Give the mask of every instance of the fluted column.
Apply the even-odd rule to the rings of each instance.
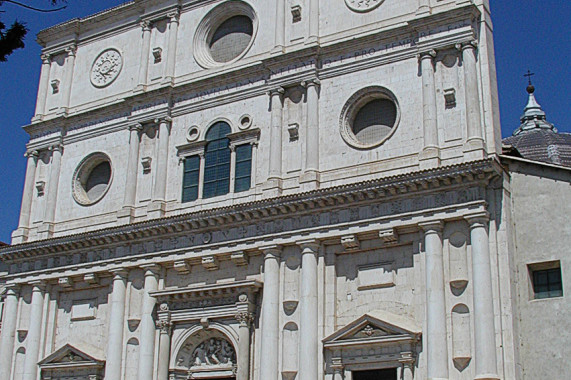
[[[309,9],[309,35],[305,43],[313,43],[318,41],[319,35],[319,0],[310,0]]]
[[[276,4],[275,33],[275,45],[273,49],[272,48],[272,53],[281,53],[284,51],[285,43],[285,0],[275,0]]]
[[[422,169],[438,166],[440,162],[439,144],[438,137],[437,110],[435,81],[434,70],[434,59],[437,53],[432,49],[431,51],[420,53],[420,59],[422,78],[423,114],[423,129],[424,145],[423,150],[420,155]]]
[[[178,11],[168,15],[169,21],[168,47],[167,56],[167,61],[165,66],[164,77],[163,82],[172,84],[174,80],[175,72],[176,55],[178,32],[180,14]]]
[[[316,79],[304,83],[307,89],[307,116],[306,147],[306,154],[305,171],[302,178],[302,182],[319,182],[319,99],[319,93],[320,81]]]
[[[130,222],[133,215],[135,205],[136,207],[137,180],[139,160],[139,155],[142,126],[141,124],[137,124],[129,126],[130,136],[129,145],[128,168],[126,176],[125,191],[123,206],[123,212],[120,216],[127,219],[127,222]]]
[[[141,323],[140,342],[139,361],[138,380],[152,380],[155,345],[155,325],[153,317],[153,313],[156,303],[156,299],[149,294],[158,289],[158,278],[160,267],[154,264],[149,264],[141,267],[145,272],[144,289],[142,307]]]
[[[144,90],[147,83],[148,72],[149,56],[150,49],[151,27],[151,22],[147,20],[141,21],[142,35],[142,41],[140,61],[139,67],[138,90]]]
[[[264,253],[264,281],[263,296],[261,310],[262,315],[261,338],[261,350],[262,354],[260,360],[260,379],[269,380],[278,380],[279,340],[279,274],[281,248],[277,246],[271,246],[261,249]]]
[[[110,297],[110,314],[109,316],[106,357],[106,379],[121,379],[124,325],[125,320],[125,306],[126,284],[128,272],[120,269],[110,271],[113,275],[112,290]]]
[[[38,157],[38,151],[32,151],[30,152],[26,152],[27,162],[27,166],[21,208],[19,223],[19,227],[27,229],[30,225],[30,221],[31,209],[33,197]]]
[[[282,125],[283,103],[283,98],[284,90],[282,87],[270,90],[271,106],[271,120],[270,145],[269,180],[280,180],[282,173]]]
[[[318,262],[319,242],[315,240],[297,243],[301,247],[302,263],[301,271],[300,318],[300,357],[299,380],[313,380],[318,378],[318,351],[319,347],[318,336],[318,307],[317,296],[318,280],[317,276]]]
[[[53,232],[53,224],[55,221],[56,208],[61,166],[61,159],[63,151],[63,145],[59,144],[55,144],[49,148],[52,154],[50,168],[49,181],[47,185],[47,200],[45,204],[44,224],[40,227],[40,236],[43,238],[48,238],[52,236]]]
[[[71,90],[73,81],[73,77],[75,62],[77,47],[74,45],[66,48],[67,56],[65,62],[65,74],[63,86],[62,101],[62,111],[67,113],[70,103]]]
[[[169,144],[171,121],[171,117],[166,117],[158,120],[159,126],[159,132],[158,136],[159,142],[158,157],[155,178],[153,201],[150,212],[152,217],[160,217],[164,216],[166,196],[167,179]]]
[[[40,81],[38,91],[35,115],[32,121],[40,121],[45,113],[45,108],[48,88],[49,84],[51,64],[51,56],[47,54],[42,54],[41,58],[42,60],[42,64],[40,77]]]
[[[0,379],[10,379],[16,329],[17,325],[18,299],[18,289],[15,287],[8,287],[6,297],[5,295],[4,313],[0,338]]]
[[[157,380],[168,380],[169,376],[169,367],[170,357],[171,341],[172,323],[169,318],[167,319],[161,319],[157,321],[157,327],[160,331],[159,340],[158,364],[157,375]]]
[[[480,109],[480,101],[478,85],[477,63],[476,59],[477,49],[477,41],[461,45],[465,84],[464,85],[465,89],[466,113],[467,133],[467,139],[464,151],[480,150],[484,148],[481,114]]]
[[[240,312],[236,315],[236,319],[239,323],[238,351],[239,355],[237,359],[237,375],[236,380],[249,380],[250,347],[250,327],[253,320],[253,314],[246,312]]]
[[[36,380],[37,376],[41,336],[43,314],[44,292],[44,284],[38,281],[32,283],[32,295],[29,318],[29,326],[26,341],[26,353],[24,363],[24,367],[22,380]]]
[[[438,221],[421,223],[420,227],[424,230],[426,266],[425,268],[426,280],[426,313],[427,329],[426,333],[427,375],[428,379],[448,379],[449,374],[448,367],[448,358],[446,324],[445,289],[443,262],[442,222]]]
[[[476,379],[483,380],[494,380],[499,379],[497,372],[497,366],[493,298],[492,281],[490,261],[488,227],[489,215],[486,211],[478,214],[472,215],[466,218],[470,226],[470,236],[472,252],[472,258],[474,317],[475,357],[475,363]]]

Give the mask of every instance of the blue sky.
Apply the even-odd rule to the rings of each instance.
[[[571,29],[569,22],[571,18],[571,1],[553,0],[492,0],[492,6],[503,137],[508,136],[519,124],[519,118],[527,100],[525,91],[526,81],[523,75],[529,67],[535,74],[536,98],[546,111],[548,119],[561,131],[571,132]],[[27,11],[6,3],[0,8],[0,18],[7,24],[16,18],[27,22],[30,30],[25,47],[10,56],[8,62],[0,63],[0,126],[2,133],[0,144],[0,240],[10,243],[10,234],[17,226],[24,179],[26,162],[23,156],[28,139],[21,127],[28,124],[34,112],[40,68],[40,47],[35,41],[35,34],[42,29],[76,17],[82,17],[122,3],[116,0],[70,0],[66,10],[49,14],[41,14]],[[21,0],[27,4],[45,8],[48,4],[47,0]]]

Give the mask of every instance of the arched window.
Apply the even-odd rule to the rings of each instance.
[[[206,135],[207,144],[205,150],[205,168],[204,177],[203,198],[209,198],[222,195],[229,193],[230,186],[231,152],[229,146],[229,140],[227,136],[231,131],[230,126],[224,122],[218,122],[211,126]]]

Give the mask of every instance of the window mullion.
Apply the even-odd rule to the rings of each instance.
[[[230,145],[230,150],[231,154],[230,161],[230,167],[229,190],[230,194],[235,192],[235,188],[236,166],[236,146],[234,145]]]
[[[203,199],[204,176],[205,174],[205,152],[203,151],[199,153],[199,161],[200,159],[199,168],[199,174],[198,193],[198,199]]]

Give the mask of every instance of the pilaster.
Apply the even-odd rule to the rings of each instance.
[[[420,60],[422,80],[423,116],[423,128],[424,146],[422,151],[419,156],[420,170],[437,167],[440,165],[440,154],[438,132],[436,92],[434,70],[434,60],[437,51],[431,50],[420,54]]]
[[[263,296],[261,310],[262,315],[261,338],[261,351],[262,353],[260,361],[260,379],[277,380],[279,369],[278,370],[279,354],[279,311],[280,265],[281,247],[275,245],[260,248],[264,255],[264,281]]]

